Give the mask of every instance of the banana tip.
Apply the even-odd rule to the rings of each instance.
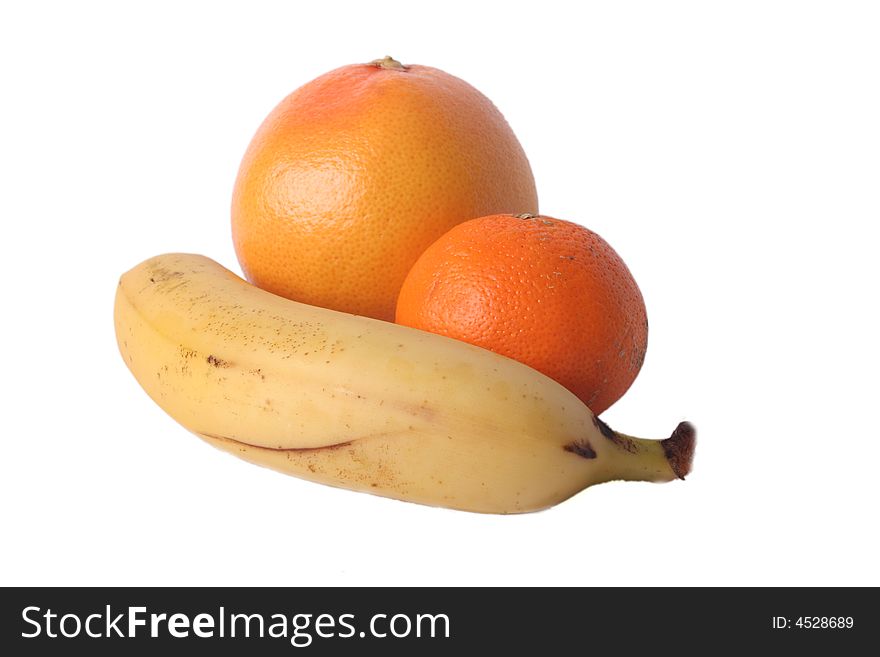
[[[672,433],[670,437],[661,441],[664,453],[676,477],[683,479],[691,472],[696,442],[696,428],[689,422],[681,422]]]

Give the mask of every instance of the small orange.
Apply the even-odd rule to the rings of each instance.
[[[463,80],[431,67],[402,64],[388,57],[371,63],[346,66],[323,75],[288,95],[267,117],[255,135],[241,163],[232,199],[232,227],[234,246],[246,278],[259,287],[297,301],[392,321],[399,288],[410,268],[425,248],[458,222],[497,212],[537,211],[537,193],[528,160],[504,117],[488,98]]]
[[[521,361],[563,384],[599,415],[621,397],[635,380],[643,362],[647,345],[647,315],[641,292],[623,260],[602,237],[578,224],[548,217],[525,214],[486,216],[457,225],[430,246],[416,262],[404,282],[397,302],[396,322],[465,341]]]

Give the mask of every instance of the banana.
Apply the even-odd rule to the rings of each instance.
[[[517,513],[547,508],[594,484],[614,480],[667,481],[684,477],[690,470],[695,442],[694,427],[682,422],[667,440],[644,440],[614,432],[563,386],[523,364],[463,342],[398,325],[293,302],[254,287],[207,257],[172,253],[147,260],[120,277],[114,311],[118,345],[127,366],[150,397],[180,424],[212,445],[254,463],[317,482],[425,504],[486,513]]]

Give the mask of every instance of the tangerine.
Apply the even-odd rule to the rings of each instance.
[[[648,326],[646,310],[640,289],[621,257],[599,235],[576,223],[527,213],[518,215],[492,215],[458,224],[431,245],[414,264],[401,287],[396,310],[397,323],[465,341],[521,361],[566,386],[598,415],[619,399],[634,382],[646,355]]]

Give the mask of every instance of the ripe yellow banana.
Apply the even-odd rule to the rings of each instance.
[[[613,432],[567,389],[525,365],[465,343],[402,326],[289,301],[256,288],[206,257],[171,253],[149,259],[120,277],[115,304],[115,325],[119,347],[126,364],[147,393],[176,420],[209,443],[249,461],[310,480],[404,500],[479,512],[516,513],[546,508],[593,484],[615,479],[667,481],[686,475],[690,468],[695,440],[693,426],[683,422],[665,441],[643,440]]]

